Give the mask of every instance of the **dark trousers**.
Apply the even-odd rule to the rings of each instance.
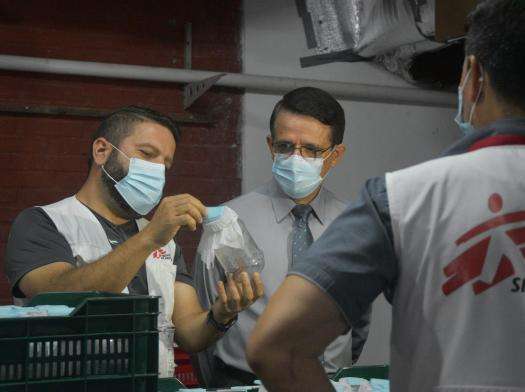
[[[252,385],[257,378],[253,373],[249,372],[230,366],[226,364],[219,358],[215,356],[214,359],[214,365],[212,385],[211,386],[216,388],[238,386],[243,386]]]

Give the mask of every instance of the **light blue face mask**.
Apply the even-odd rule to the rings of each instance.
[[[454,120],[459,127],[463,135],[463,136],[467,136],[475,132],[475,129],[472,124],[472,120],[475,109],[481,95],[481,87],[478,93],[476,100],[472,106],[469,116],[469,120],[464,122],[463,117],[463,97],[464,89],[467,83],[471,73],[471,69],[469,69],[464,81],[463,85],[459,86],[458,91],[458,111],[456,116]],[[479,81],[483,81],[482,77]]]
[[[275,179],[285,193],[293,199],[300,199],[309,195],[317,189],[322,182],[321,172],[325,158],[304,158],[300,155],[294,154],[290,156],[282,154],[276,154],[272,169]]]
[[[124,153],[112,144],[112,146],[118,151],[128,158],[130,162],[127,175],[118,182],[105,170],[104,166],[101,167],[108,177],[115,182],[115,188],[134,211],[143,216],[148,214],[160,201],[162,197],[165,180],[165,165],[151,162],[137,158],[130,158]]]

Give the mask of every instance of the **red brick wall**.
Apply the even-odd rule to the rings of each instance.
[[[183,53],[184,23],[191,22],[193,29],[193,69],[241,72],[240,38],[241,0],[208,1],[204,0],[120,1],[20,1],[0,0],[0,54],[7,54],[168,67],[183,67]],[[0,112],[0,304],[11,301],[8,285],[3,273],[3,255],[11,222],[21,210],[32,205],[49,203],[74,193],[84,181],[87,173],[87,153],[90,147],[90,137],[100,120],[80,117],[11,115]],[[168,179],[167,194],[190,192],[211,206],[240,194],[240,151],[239,123],[241,91],[216,88],[195,103],[190,110],[196,114],[211,115],[216,121],[211,125],[184,124],[182,141],[177,147],[174,175]],[[84,107],[107,110],[131,104],[148,106],[166,113],[182,112],[181,85],[170,84],[21,73],[0,71],[0,105],[42,105]],[[186,260],[192,262],[198,236],[194,234],[183,233],[178,240],[183,247]]]

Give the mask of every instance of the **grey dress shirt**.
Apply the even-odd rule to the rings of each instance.
[[[265,256],[265,267],[261,274],[266,294],[248,309],[240,313],[238,321],[227,333],[208,353],[217,356],[228,365],[246,371],[251,371],[245,359],[245,350],[248,338],[258,318],[263,312],[269,300],[284,280],[289,270],[291,261],[291,237],[294,220],[291,211],[296,203],[284,194],[276,182],[273,180],[253,191],[224,204],[235,210]],[[323,232],[346,208],[346,203],[336,198],[334,194],[322,187],[319,194],[310,204],[314,211],[309,218],[309,224],[314,240],[320,237]],[[220,272],[216,269],[208,271],[197,253],[194,275],[194,283],[203,306],[209,307],[217,297],[216,282],[221,279]],[[350,365],[350,342],[352,334],[350,332],[335,340],[327,349],[322,359],[326,370],[333,373],[340,367]],[[368,335],[369,313],[355,325],[354,338],[355,350],[359,352],[352,357],[358,356]],[[203,368],[201,363],[201,372],[206,379],[206,372],[213,370]],[[203,355],[199,359],[203,362]]]

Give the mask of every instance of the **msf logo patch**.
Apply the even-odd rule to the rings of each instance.
[[[159,260],[171,260],[171,256],[169,253],[168,254],[164,248],[159,248],[152,253],[153,258]]]
[[[523,263],[525,256],[525,210],[502,215],[498,215],[464,233],[455,243],[459,246],[475,238],[480,238],[477,242],[449,263],[444,269],[444,273],[447,280],[442,286],[443,293],[448,296],[466,284],[471,284],[474,294],[478,295],[501,283],[505,280],[516,275],[515,267],[516,263]],[[497,239],[502,243],[509,244],[516,247],[517,252],[495,254],[489,251],[491,242],[495,236],[504,236]],[[488,205],[491,212],[495,214],[500,213],[503,207],[503,198],[496,193],[489,197]],[[517,277],[512,280],[513,285],[512,292],[525,292],[525,280]],[[506,230],[504,226],[512,226]]]

